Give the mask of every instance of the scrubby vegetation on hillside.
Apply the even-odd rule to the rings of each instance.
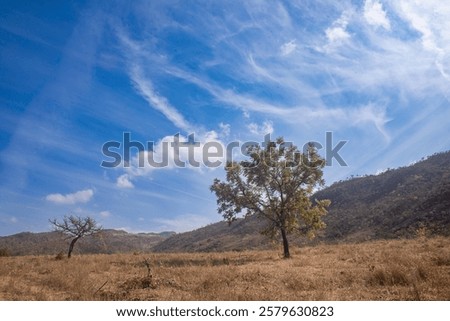
[[[316,193],[313,198],[332,200],[327,214],[323,219],[327,226],[324,232],[314,241],[330,243],[363,241],[381,239],[410,238],[416,236],[417,229],[424,229],[428,235],[439,235],[450,236],[450,152],[434,155],[411,166],[387,171],[379,175],[360,177],[337,183]],[[207,251],[257,249],[270,249],[272,245],[269,239],[263,237],[259,233],[263,226],[256,220],[252,218],[236,222],[229,226],[225,223],[221,222],[190,232],[175,235],[156,245],[154,249],[158,251]],[[292,244],[310,244],[310,240],[291,238]]]
[[[431,235],[450,235],[450,151],[434,155],[411,166],[386,171],[382,174],[356,178],[346,181],[337,183],[315,194],[316,197],[331,199],[331,204],[328,215],[325,219],[327,226],[324,238],[328,240],[351,240],[362,241],[370,239],[378,239],[414,236],[416,229],[425,227]]]

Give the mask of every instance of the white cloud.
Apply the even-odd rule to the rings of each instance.
[[[12,216],[11,218],[10,216],[9,222],[14,224],[18,222],[18,219],[16,217]]]
[[[152,107],[160,112],[177,127],[188,132],[191,132],[193,128],[185,118],[179,113],[177,109],[170,104],[166,98],[159,95],[155,91],[151,82],[148,78],[144,77],[143,73],[140,67],[135,64],[130,72],[130,76],[134,82],[136,88],[146,100]]]
[[[99,213],[101,217],[106,218],[111,216],[111,212],[109,211],[102,211]]]
[[[130,181],[130,177],[128,174],[124,174],[120,176],[117,179],[116,185],[120,188],[134,188],[134,186],[132,182]]]
[[[381,113],[373,108],[363,107],[332,107],[322,106],[318,107],[304,106],[290,106],[276,105],[259,98],[236,93],[231,90],[225,90],[196,76],[177,69],[172,69],[171,74],[178,77],[195,84],[208,91],[219,100],[242,110],[245,119],[250,117],[249,111],[270,115],[288,124],[310,124],[316,122],[331,124],[334,126],[338,125],[344,127],[351,125],[359,126],[368,122],[372,121],[383,136],[388,140],[388,135],[384,129],[385,119],[384,120],[385,110]],[[356,73],[344,67],[337,69],[337,72],[343,72],[340,76],[350,83],[352,88],[367,87],[370,85],[363,82],[378,82],[390,80],[377,78],[372,74]],[[273,122],[265,122],[261,126],[253,122],[246,126],[249,132],[260,136],[265,134],[273,132]],[[292,74],[291,70],[286,70],[286,74]],[[339,90],[343,90],[344,84],[341,84]],[[288,69],[290,66],[282,66]],[[379,68],[376,65],[373,69]]]
[[[420,7],[412,5],[411,3],[402,1],[401,4],[402,13],[411,25],[414,28],[422,34],[422,43],[425,49],[432,51],[439,50],[435,41],[435,36],[432,30],[428,20],[430,17],[426,15],[426,11],[421,12]]]
[[[350,119],[354,120],[355,124],[359,124],[364,125],[368,123],[372,123],[378,131],[382,134],[386,141],[390,141],[390,137],[388,133],[385,128],[385,125],[389,120],[386,115],[386,107],[378,106],[374,104],[369,104],[362,107],[352,114]]]
[[[382,27],[387,30],[390,30],[391,26],[386,14],[381,3],[375,0],[366,0],[364,6],[364,17],[369,25],[377,27]]]
[[[263,124],[259,125],[255,123],[250,123],[247,127],[250,132],[251,133],[256,135],[263,136],[267,134],[272,134],[274,130],[273,125],[274,124],[270,121],[264,121]]]
[[[295,51],[297,47],[295,40],[292,40],[288,42],[283,44],[280,48],[280,49],[282,56],[286,56],[289,55]]]
[[[427,1],[417,1],[413,2],[409,1],[400,1],[396,3],[398,13],[415,29],[422,34],[421,40],[423,48],[435,55],[435,64],[442,76],[449,80],[450,78],[449,72],[450,66],[449,60],[450,50],[450,18],[450,5],[447,1],[432,0]]]
[[[349,22],[349,14],[345,11],[341,16],[340,18],[333,22],[332,26],[326,29],[325,32],[327,38],[329,42],[329,45],[338,45],[345,42],[346,41],[351,37],[349,33],[347,31],[347,26]]]
[[[258,79],[264,78],[268,80],[276,82],[276,80],[270,73],[270,72],[263,67],[258,64],[255,60],[253,56],[253,55],[250,54],[248,60],[249,64],[254,72]]]
[[[179,168],[185,168],[195,170],[201,170],[207,168],[216,168],[205,162],[218,162],[223,165],[226,161],[226,146],[218,137],[217,131],[210,131],[205,133],[193,136],[193,142],[190,138],[183,135],[173,136],[165,136],[154,145],[152,151],[145,150],[137,154],[130,161],[130,167],[126,168],[127,173],[121,176],[127,175],[127,179],[131,179],[137,177],[150,175],[154,170],[169,170]],[[209,156],[217,152],[220,156]],[[195,145],[188,145],[189,142],[195,143]]]
[[[86,189],[88,190],[84,190],[69,194],[63,195],[58,193],[54,194],[50,194],[46,196],[46,200],[57,204],[67,204],[86,203],[90,201],[94,194],[94,191],[91,189]]]
[[[225,137],[228,137],[230,134],[231,129],[231,125],[230,124],[226,124],[222,122],[219,125],[219,126],[221,130],[221,135]]]
[[[193,132],[193,127],[174,106],[171,105],[169,101],[155,90],[152,82],[146,74],[143,62],[145,60],[147,52],[141,44],[134,41],[126,35],[126,32],[120,28],[116,28],[117,35],[124,47],[129,66],[128,71],[130,77],[133,82],[136,89],[152,108],[160,112],[178,128],[188,132]]]
[[[331,43],[339,43],[344,41],[350,38],[350,36],[345,27],[340,26],[336,26],[338,27],[327,28],[325,32],[328,39]]]
[[[417,97],[424,101],[429,97],[450,97],[449,84],[439,77],[438,70],[445,78],[449,73],[450,11],[448,2],[435,0],[425,1],[404,1],[386,2],[379,0],[367,0],[358,5],[353,2],[328,2],[326,13],[317,11],[325,9],[323,4],[313,8],[295,2],[284,14],[266,10],[271,6],[265,5],[263,10],[254,10],[250,5],[244,9],[254,18],[247,22],[234,17],[243,16],[235,14],[222,17],[205,13],[196,22],[203,26],[209,26],[207,33],[195,34],[206,44],[211,44],[211,55],[198,70],[192,72],[185,66],[164,61],[159,70],[167,76],[182,79],[210,93],[219,107],[239,109],[247,118],[250,114],[273,119],[275,126],[287,126],[281,130],[283,134],[300,136],[319,127],[352,131],[355,126],[362,133],[373,138],[373,128],[377,129],[386,142],[394,140],[398,134],[395,122],[387,131],[386,124],[392,115],[401,115],[406,107],[415,113]],[[318,39],[318,33],[302,29],[303,24],[296,20],[296,9],[313,17],[323,13],[321,22],[315,26],[323,28],[322,39]],[[220,66],[236,84],[221,83],[206,72],[210,66]],[[149,49],[145,63],[154,64],[156,58]],[[396,31],[389,33],[372,32],[368,26]],[[247,130],[259,132],[261,124],[253,124]],[[242,83],[254,85],[250,91],[238,86]],[[403,23],[393,23],[401,18],[412,27],[406,29]],[[410,121],[405,120],[404,127],[411,126]],[[280,43],[279,35],[288,40]],[[283,53],[289,54],[289,59],[282,58]],[[352,95],[356,100],[345,100]],[[329,20],[325,17],[340,17]],[[413,28],[419,33],[411,33]],[[251,38],[247,33],[251,29]]]

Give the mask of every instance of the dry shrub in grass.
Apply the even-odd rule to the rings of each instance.
[[[125,281],[121,286],[121,288],[127,291],[138,289],[148,289],[146,288],[156,289],[157,285],[157,284],[153,279],[153,277],[149,276],[136,276]]]
[[[388,268],[379,268],[372,272],[368,279],[368,284],[373,285],[389,286],[400,285],[408,285],[409,281],[407,276],[404,271],[400,270],[398,267],[392,267]]]
[[[223,258],[221,259],[213,259],[211,262],[211,263],[213,266],[228,265],[230,264],[230,260],[227,258]]]
[[[208,265],[206,260],[204,259],[199,259],[201,260],[195,259],[189,259],[187,260],[183,258],[172,258],[167,260],[161,261],[162,265],[162,266],[169,267],[176,267],[197,266],[206,266]]]
[[[427,270],[424,266],[420,265],[419,264],[416,268],[415,273],[416,271],[416,276],[417,280],[422,281],[428,280],[427,279],[429,274]]]
[[[153,274],[151,265],[151,261],[148,257],[141,262],[141,265],[145,267],[146,269],[146,275],[144,276],[138,276],[128,279],[123,283],[121,287],[126,291],[128,291],[136,289],[148,289],[146,288],[156,289],[157,287],[157,283],[153,276]]]
[[[433,258],[434,263],[438,266],[450,266],[450,256],[446,256],[442,255],[441,256],[437,256]]]
[[[295,275],[289,275],[285,276],[282,280],[283,284],[287,290],[293,291],[296,292],[309,291],[313,291],[317,289],[318,288],[320,288],[317,283],[317,280],[315,280],[309,276]]]
[[[55,260],[60,261],[58,260],[63,260],[65,257],[65,253],[61,251],[62,252],[60,252],[55,256]]]
[[[428,276],[427,270],[423,265],[419,264],[411,266],[406,266],[398,264],[388,264],[378,268],[374,268],[370,273],[367,279],[367,283],[370,285],[391,286],[406,286],[413,285],[417,282],[425,281]]]

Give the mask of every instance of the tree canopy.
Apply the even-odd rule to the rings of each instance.
[[[275,141],[267,142],[264,147],[256,145],[247,148],[249,159],[239,162],[232,162],[226,165],[226,183],[216,178],[210,188],[217,196],[218,211],[230,224],[236,219],[238,214],[244,212],[244,216],[255,215],[267,222],[266,227],[261,232],[273,238],[281,235],[285,258],[290,258],[288,234],[296,234],[314,237],[317,231],[326,227],[321,217],[326,214],[330,200],[311,200],[312,195],[316,188],[324,184],[323,175],[324,159],[321,158],[313,144],[307,145],[304,152],[300,152],[296,146],[284,142],[284,138],[279,138]]]
[[[68,254],[68,258],[70,258],[75,244],[79,239],[85,236],[93,235],[101,231],[102,227],[98,225],[94,219],[90,217],[82,217],[72,215],[68,216],[64,216],[64,217],[61,223],[57,219],[49,220],[49,221],[54,227],[55,230],[65,234],[72,238],[72,240],[69,246]]]

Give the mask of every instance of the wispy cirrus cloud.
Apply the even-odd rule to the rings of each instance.
[[[297,47],[296,40],[292,40],[286,43],[285,43],[280,47],[281,53],[283,56],[287,56],[294,52],[295,51]]]
[[[116,35],[122,45],[127,65],[127,69],[129,76],[133,83],[137,91],[147,102],[149,106],[161,113],[176,127],[184,131],[189,132],[194,131],[194,126],[190,124],[180,112],[171,104],[167,98],[161,95],[155,90],[151,79],[145,71],[146,57],[148,51],[145,46],[130,38],[125,30],[120,25],[115,27]]]
[[[115,208],[109,220],[118,226],[143,227],[136,217],[144,217],[149,229],[156,229],[164,223],[153,220],[163,213],[170,222],[183,225],[186,207],[192,213],[215,213],[215,200],[207,188],[214,177],[224,173],[202,167],[191,170],[180,170],[173,164],[176,155],[186,161],[186,150],[168,152],[169,170],[135,166],[140,160],[152,156],[159,161],[164,143],[173,144],[173,134],[180,132],[180,140],[185,141],[192,131],[201,147],[214,142],[260,140],[256,137],[272,130],[299,146],[311,140],[323,143],[324,131],[332,131],[334,146],[339,139],[350,141],[341,151],[349,167],[325,168],[325,177],[329,183],[353,174],[362,174],[384,168],[404,165],[423,156],[450,148],[448,129],[450,93],[450,4],[446,1],[376,0],[266,1],[250,0],[241,3],[219,1],[199,2],[137,1],[130,3],[72,5],[66,1],[60,5],[46,4],[39,10],[15,0],[3,7],[1,69],[2,111],[0,164],[3,178],[0,188],[3,195],[0,219],[7,231],[27,230],[39,225],[45,230],[46,214],[57,204],[82,204],[84,212],[102,218],[101,210]],[[131,131],[135,140],[155,141],[155,150],[133,155],[131,167],[114,171],[99,168],[99,148],[105,141],[120,140],[124,131]],[[83,190],[83,186],[95,186],[95,202]],[[70,14],[73,19],[60,20],[58,10]],[[73,188],[74,192],[52,194]],[[202,155],[195,154],[196,161],[202,161]]]
[[[281,53],[268,51],[272,46],[257,47],[257,45],[243,46],[237,36],[242,30],[237,33],[229,29],[226,33],[235,35],[221,41],[236,51],[236,57],[246,57],[246,59],[233,61],[233,65],[228,76],[234,75],[238,78],[253,79],[257,80],[255,85],[267,87],[271,90],[273,86],[279,87],[287,95],[277,102],[268,100],[264,96],[243,92],[238,92],[213,80],[205,74],[196,72],[195,74],[184,68],[173,64],[163,63],[160,69],[165,75],[175,77],[193,84],[206,91],[224,105],[240,109],[245,113],[252,112],[279,117],[277,121],[296,123],[300,122],[309,123],[326,119],[330,123],[359,126],[361,120],[370,121],[364,103],[356,106],[349,106],[344,108],[340,106],[329,106],[320,98],[325,94],[335,93],[346,89],[346,84],[341,82],[339,91],[335,87],[336,82],[312,88],[307,79],[311,75],[310,70],[314,69],[317,74],[318,63],[313,66],[298,59],[309,49],[304,45],[300,47],[293,36],[297,32],[293,26],[291,20],[286,17],[287,11],[279,9],[280,17],[272,17],[275,25],[283,25],[292,39],[280,45]],[[212,34],[219,30],[223,33],[223,25],[215,19],[206,15],[200,19],[200,24],[211,25],[210,30]],[[382,114],[372,111],[373,122],[384,137],[387,132],[382,128],[385,121],[380,121]],[[334,27],[345,29],[350,19],[348,13],[344,13],[333,23]],[[333,68],[328,68],[333,57],[325,59],[318,71],[328,75]],[[142,45],[133,45],[149,54],[142,54],[147,58],[155,55],[146,51]],[[259,31],[259,26],[254,23],[253,28]],[[353,121],[346,119],[347,116],[353,117]],[[289,56],[289,60],[284,59],[283,56]],[[205,22],[210,18],[214,21]],[[205,60],[205,66],[210,63]],[[275,41],[269,37],[268,41]],[[262,10],[257,14],[263,14]],[[338,41],[334,37],[332,41]],[[221,60],[217,56],[215,60]],[[148,64],[152,61],[151,57]]]
[[[415,2],[402,0],[395,3],[395,7],[399,15],[404,19],[416,30],[421,33],[421,41],[424,49],[435,55],[435,63],[442,76],[450,80],[449,74],[450,66],[449,58],[450,54],[450,23],[448,18],[450,14],[450,4],[447,2],[432,0],[433,1]]]
[[[191,132],[194,128],[183,116],[176,108],[172,106],[166,98],[156,93],[154,89],[150,79],[146,78],[143,73],[141,66],[135,63],[132,67],[130,72],[130,76],[139,92],[152,107],[160,112],[170,121],[178,128],[183,130],[187,132]]]
[[[377,142],[380,137],[384,142],[383,148],[387,148],[403,135],[398,127],[389,125],[400,121],[399,117],[403,117],[403,128],[413,129],[414,124],[410,118],[402,115],[417,113],[417,102],[431,96],[449,95],[449,86],[438,75],[447,76],[445,55],[449,54],[445,40],[449,33],[442,26],[447,24],[445,20],[446,4],[436,1],[429,5],[401,1],[395,4],[372,0],[368,0],[359,5],[346,1],[328,8],[329,15],[307,31],[297,25],[300,20],[320,16],[319,12],[307,5],[289,6],[285,3],[279,3],[276,10],[266,11],[263,4],[253,5],[227,10],[235,13],[226,17],[204,13],[195,23],[208,27],[208,33],[197,34],[196,38],[205,43],[214,43],[212,54],[201,67],[192,72],[187,66],[167,63],[162,68],[164,74],[190,83],[212,95],[222,108],[236,108],[250,116],[249,122],[257,124],[255,117],[273,119],[275,126],[286,124],[292,135],[318,126],[344,131],[356,130]],[[226,69],[226,76],[252,90],[235,89],[234,85],[219,82],[204,71],[208,69],[214,65],[216,73]],[[185,24],[183,31],[197,30],[192,24],[188,29]],[[404,22],[411,26],[412,30],[405,30]],[[415,31],[420,33],[419,43]],[[412,134],[409,139],[419,139]],[[437,11],[439,19],[433,19]],[[245,20],[246,14],[253,19]]]

